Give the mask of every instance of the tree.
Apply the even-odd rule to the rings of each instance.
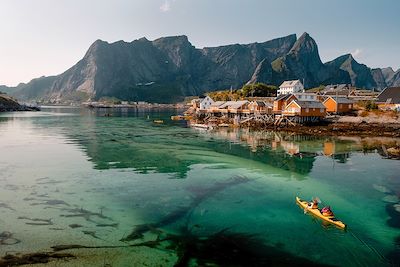
[[[257,83],[255,84],[247,84],[242,87],[240,91],[242,96],[245,97],[271,97],[276,96],[277,92],[277,87],[273,85],[269,85],[262,83]]]

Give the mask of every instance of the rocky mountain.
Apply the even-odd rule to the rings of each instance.
[[[350,83],[359,87],[371,88],[384,85],[383,79],[387,85],[395,76],[390,70],[370,69],[364,65],[358,63],[349,55],[342,56],[330,62],[323,64],[319,56],[317,43],[305,32],[298,40],[295,34],[261,43],[238,44],[198,49],[191,44],[186,36],[165,37],[152,41],[143,38],[129,42],[120,41],[113,43],[97,40],[89,48],[82,60],[60,75],[35,79],[27,84],[21,84],[14,88],[1,87],[0,91],[6,91],[20,99],[31,99],[54,102],[62,102],[96,100],[105,97],[114,97],[124,100],[159,102],[174,102],[182,100],[184,96],[199,95],[209,91],[241,87],[245,83],[262,82],[277,85],[288,79],[304,79],[306,87],[313,87],[321,84]]]
[[[351,84],[357,87],[362,88],[373,88],[378,87],[372,75],[370,68],[363,64],[359,64],[353,57],[350,53],[337,58],[332,61],[326,63],[326,65],[346,71],[349,75],[351,80]]]
[[[381,70],[386,83],[387,84],[389,84],[391,81],[395,73],[395,71],[390,67],[386,67],[388,68],[382,68]]]
[[[374,80],[377,88],[382,89],[386,87],[387,85],[385,78],[383,74],[382,69],[378,68],[374,68],[376,69],[371,69],[371,73],[372,77]]]
[[[399,87],[400,85],[400,69],[396,71],[391,78],[388,83],[390,86],[395,87]]]
[[[252,82],[263,82],[276,85],[280,85],[284,80],[303,79],[306,87],[315,87],[321,84],[340,83],[350,83],[349,76],[343,71],[338,68],[334,68],[323,64],[319,56],[318,47],[315,41],[305,32],[294,44],[287,54],[272,61],[270,68],[266,62],[261,63],[265,66],[260,65],[250,80]]]
[[[54,82],[57,77],[56,76],[52,76],[46,77],[45,76],[31,80],[28,84],[22,83],[15,87],[0,86],[0,91],[11,95],[19,99],[24,100],[32,100],[39,99],[46,95],[48,95],[52,86]]]

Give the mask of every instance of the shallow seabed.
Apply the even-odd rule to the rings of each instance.
[[[369,139],[298,136],[281,133],[226,129],[207,131],[187,128],[184,122],[173,122],[168,119],[175,111],[93,110],[66,108],[49,108],[39,112],[3,113],[0,117],[0,257],[8,254],[52,251],[51,246],[76,245],[93,248],[77,248],[64,251],[75,255],[75,259],[53,261],[38,266],[192,266],[210,264],[217,266],[297,266],[325,265],[342,266],[380,266],[400,264],[400,203],[400,162],[384,158],[380,149],[371,149],[371,145],[400,143],[395,139]],[[327,225],[303,212],[295,203],[295,195],[308,199],[317,195],[325,205],[330,205],[337,216],[349,226],[346,231]],[[153,120],[163,120],[162,125]]]

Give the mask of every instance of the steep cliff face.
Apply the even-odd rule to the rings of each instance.
[[[295,43],[287,54],[274,60],[269,68],[267,62],[261,62],[256,71],[249,82],[263,82],[277,85],[281,84],[284,80],[288,80],[299,79],[304,80],[306,87],[314,87],[321,84],[338,83],[349,83],[350,80],[347,74],[340,70],[341,69],[329,66],[325,66],[320,59],[316,42],[305,32]]]
[[[387,83],[386,82],[383,74],[381,69],[379,68],[374,68],[376,69],[371,69],[371,73],[374,80],[376,84],[377,89],[380,90],[385,89],[383,88],[387,87]]]
[[[395,73],[395,71],[390,67],[386,67],[388,68],[382,68],[381,70],[385,80],[385,83],[388,84],[390,83]]]
[[[210,88],[229,88],[232,86],[236,88],[241,86],[248,81],[261,61],[270,63],[277,58],[286,54],[292,47],[296,40],[296,35],[289,35],[289,36],[272,40],[264,43],[254,43],[246,45],[238,45],[240,44],[211,48],[204,48],[202,51],[205,56],[214,63],[208,79]]]
[[[298,79],[299,77],[304,79],[306,87],[311,87],[319,85],[320,81],[324,80],[327,78],[324,72],[324,66],[320,59],[317,45],[313,39],[305,32],[296,42],[288,54],[272,62],[272,68],[274,72],[273,83],[280,83],[286,80]]]
[[[388,83],[389,86],[394,87],[400,87],[400,69],[396,71],[393,75]]]
[[[347,54],[337,58],[325,64],[335,68],[339,68],[345,71],[349,74],[351,79],[351,83],[355,86],[361,88],[376,88],[377,85],[371,73],[371,71],[365,64],[360,64],[353,58],[351,54]]]
[[[372,70],[362,64],[357,63],[350,55],[345,55],[323,65],[319,56],[317,43],[305,32],[298,40],[295,34],[261,43],[238,44],[198,49],[191,44],[186,36],[165,37],[152,41],[143,38],[130,42],[120,41],[113,43],[97,40],[92,44],[83,58],[77,64],[58,76],[37,78],[26,84],[21,84],[14,88],[0,87],[5,91],[23,100],[30,99],[57,102],[95,100],[104,97],[115,97],[126,100],[158,102],[174,102],[182,100],[184,96],[202,94],[209,91],[240,87],[246,83],[262,82],[279,86],[284,80],[295,79],[304,79],[306,87],[313,87],[321,84],[350,83],[358,87],[373,88],[380,86],[399,83],[400,77],[392,69]]]
[[[144,38],[128,43],[122,41],[110,44],[99,40],[92,45],[82,60],[57,78],[51,90],[50,101],[60,101],[64,99],[73,99],[79,96],[96,99],[106,96],[113,96],[121,99],[154,101],[158,102],[179,100],[185,95],[197,95],[210,90],[225,89],[232,86],[238,87],[247,82],[259,62],[264,59],[272,60],[289,51],[296,39],[295,34],[263,43],[256,43],[245,45],[234,45],[212,48],[196,49],[188,40],[186,36],[165,37],[150,42]]]

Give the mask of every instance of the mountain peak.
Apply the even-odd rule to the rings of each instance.
[[[308,53],[318,53],[318,49],[317,45],[315,41],[307,32],[303,33],[295,43],[292,48],[289,52],[289,54]]]
[[[178,35],[176,36],[172,36],[162,37],[155,40],[153,41],[156,42],[174,42],[189,43],[188,37],[185,35]]]
[[[311,36],[306,32],[305,32],[298,38],[300,39],[304,38],[302,39],[311,38]]]
[[[354,58],[352,55],[353,54],[348,53],[338,57],[330,62],[327,63],[333,63],[337,66],[339,66],[347,62],[350,64],[353,62],[358,63]]]

